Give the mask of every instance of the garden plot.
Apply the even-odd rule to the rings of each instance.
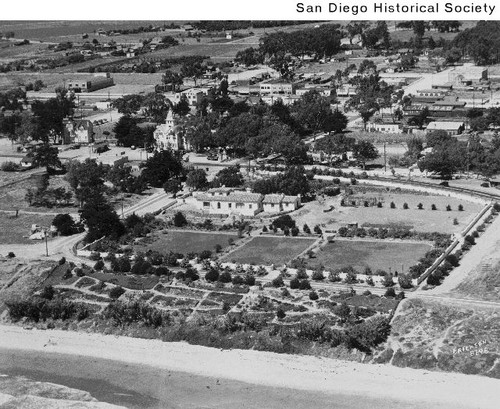
[[[225,257],[225,261],[230,261],[236,263],[262,265],[282,265],[287,263],[309,248],[316,240],[307,238],[275,237],[261,237],[254,238],[244,245]]]
[[[158,251],[162,253],[174,252],[183,254],[194,253],[198,253],[204,250],[214,251],[215,246],[218,244],[223,248],[229,246],[229,240],[237,240],[237,235],[228,233],[210,233],[195,231],[163,231],[156,234],[149,244],[142,243],[136,246],[137,250],[144,251],[151,250]]]
[[[415,264],[425,253],[431,249],[431,245],[424,243],[411,243],[387,241],[347,240],[336,240],[327,244],[317,252],[315,258],[306,260],[310,269],[323,265],[327,271],[331,271],[349,266],[353,267],[360,272],[364,271],[365,267],[370,267],[374,273],[378,269],[394,272],[398,272],[407,271],[409,267]]]

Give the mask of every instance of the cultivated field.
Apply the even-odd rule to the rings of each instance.
[[[315,242],[315,239],[303,238],[277,237],[256,237],[243,246],[225,257],[225,261],[230,261],[245,264],[268,265],[274,264],[279,265],[285,264],[303,252]]]
[[[408,243],[384,241],[336,240],[323,247],[316,254],[315,258],[308,260],[308,264],[312,269],[320,265],[324,266],[326,270],[331,271],[343,267],[352,266],[359,271],[363,273],[365,267],[370,267],[373,271],[380,269],[392,272],[406,270],[411,266],[417,263],[418,259],[431,249],[430,245],[422,243]]]
[[[152,238],[142,242],[137,246],[137,250],[145,251],[148,250],[155,250],[163,253],[174,252],[184,254],[193,252],[198,253],[204,250],[214,251],[214,247],[219,243],[223,248],[229,246],[229,239],[236,240],[237,238],[236,234],[224,233],[209,233],[197,231],[177,231],[165,230],[158,233]]]

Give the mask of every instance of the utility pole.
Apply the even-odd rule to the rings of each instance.
[[[44,234],[46,247],[46,254],[47,258],[49,256],[48,247],[48,240],[47,235],[48,237],[47,230],[45,229],[43,230]]]
[[[384,172],[385,174],[387,170],[386,153],[386,143],[384,140],[384,146],[383,144],[384,152]]]

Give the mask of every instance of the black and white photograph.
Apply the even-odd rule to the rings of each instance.
[[[496,409],[500,408],[500,19],[492,20],[497,12],[493,3],[445,2],[423,3],[405,13],[400,3],[380,3],[398,21],[365,14],[379,3],[290,3],[284,16],[296,19],[268,19],[263,9],[257,21],[222,13],[219,20],[200,20],[193,1],[193,19],[175,19],[163,9],[149,11],[150,19],[113,20],[95,10],[95,19],[79,20],[76,4],[66,19],[52,19],[50,8],[40,18],[0,20],[0,409],[236,409]],[[438,20],[447,6],[453,19]]]

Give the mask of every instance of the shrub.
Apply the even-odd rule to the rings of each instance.
[[[292,227],[290,231],[291,231],[291,235],[295,237],[296,236],[299,234],[299,230],[298,228],[294,226],[295,227]]]
[[[290,215],[283,215],[273,220],[271,224],[274,227],[284,230],[285,227],[291,228],[296,226],[295,222]]]
[[[66,263],[66,259],[67,258],[63,257],[59,260],[58,264],[59,262],[59,265],[62,265]]]
[[[121,257],[111,261],[111,268],[116,272],[130,272],[131,268],[131,264],[128,257],[126,256],[121,256]]]
[[[478,238],[479,237],[479,233],[476,231],[475,230],[472,234],[472,235],[474,238]]]
[[[373,274],[372,269],[368,266],[366,266],[364,270],[364,274],[368,276],[372,275]]]
[[[75,272],[77,276],[77,277],[81,277],[85,276],[85,272],[81,267],[80,269],[76,269]]]
[[[329,277],[328,276],[329,281],[333,282],[337,282],[341,281],[341,279],[338,272],[336,271],[332,271],[334,272],[330,272]]]
[[[382,279],[382,283],[384,287],[392,287],[394,284],[392,276],[387,274],[386,276],[385,274],[383,281]]]
[[[307,234],[310,234],[311,232],[311,231],[308,225],[306,224],[304,224],[303,228],[303,232]]]
[[[314,233],[317,234],[322,234],[322,230],[319,225],[316,225],[314,228]]]
[[[178,227],[182,227],[188,224],[187,220],[182,212],[178,211],[174,216],[173,221],[174,226]]]
[[[229,283],[232,281],[232,277],[230,272],[226,271],[224,271],[224,272],[220,274],[218,281],[224,283]]]
[[[408,289],[413,287],[411,278],[409,275],[401,274],[398,278],[398,282],[401,287],[401,288]]]
[[[319,298],[319,297],[316,291],[314,291],[314,290],[310,292],[309,295],[310,300],[318,300]]]
[[[378,208],[382,208],[383,206],[382,202],[378,201],[380,202],[377,202],[377,206]]]
[[[40,297],[45,299],[48,300],[52,300],[55,294],[55,290],[54,290],[53,286],[49,285],[44,287],[40,294]]]
[[[300,285],[300,280],[296,277],[290,280],[290,288],[293,289],[299,289]]]
[[[220,244],[216,244],[214,247],[214,249],[216,253],[220,253],[222,250],[222,246]]]
[[[397,208],[396,207],[395,203],[393,202],[390,203],[390,208],[393,209]]]
[[[464,208],[462,204],[459,204],[458,207],[458,211],[464,211]]]
[[[254,286],[256,282],[255,277],[252,275],[247,274],[245,277],[245,284],[249,286]]]
[[[408,203],[405,202],[403,205],[403,209],[407,210],[408,208],[409,210],[409,206]]]
[[[344,280],[345,283],[348,284],[352,284],[357,283],[357,275],[355,271],[354,271],[351,270],[346,272],[346,276]]]
[[[435,286],[440,284],[440,280],[434,274],[430,274],[428,277],[426,282],[428,285]]]
[[[421,203],[420,203],[417,205],[417,209],[420,210],[424,209],[423,208],[423,204]]]
[[[285,226],[283,229],[283,232],[285,236],[289,236],[290,234],[290,230],[289,228]]]
[[[365,208],[366,207],[369,207],[369,202],[365,200],[363,204]]]
[[[262,232],[268,232],[268,227],[264,225],[262,229]]]
[[[323,273],[322,269],[317,269],[312,273],[312,277],[311,278],[316,281],[320,281],[325,279],[325,277]]]
[[[431,210],[434,210],[432,211],[437,210],[437,208],[435,204],[432,204],[431,206]]]
[[[110,298],[114,299],[114,300],[118,299],[121,295],[125,293],[125,291],[121,286],[117,286],[113,288],[112,288],[109,293]]]
[[[366,284],[371,285],[369,286],[374,286],[375,284],[373,279],[370,275],[366,280]]]
[[[102,270],[104,268],[104,264],[105,265],[103,260],[99,260],[95,263],[94,268],[97,272],[98,271]]]
[[[458,225],[459,223],[457,218],[454,218],[453,221],[453,225]]]
[[[282,287],[284,286],[284,282],[282,277],[280,274],[279,276],[272,280],[271,282],[272,286],[277,287]]]
[[[205,275],[205,279],[206,281],[213,282],[218,281],[219,277],[219,273],[217,269],[211,268]]]
[[[452,210],[450,205],[448,204],[446,207],[446,211],[451,211]]]
[[[202,260],[210,259],[212,256],[212,252],[209,250],[203,250],[201,253],[200,251],[199,258]]]
[[[10,258],[14,258],[16,257],[14,251],[13,253],[12,251],[8,253],[7,257]]]
[[[12,171],[16,171],[21,167],[16,163],[11,161],[7,161],[3,163],[2,162],[1,169],[2,171],[6,171],[7,172]]]
[[[388,288],[385,293],[385,297],[394,297],[396,296],[396,292],[395,292],[394,288],[390,287],[392,288]]]
[[[475,239],[471,235],[467,235],[464,239],[464,242],[470,245],[474,245],[475,243]]]
[[[285,311],[281,308],[278,308],[277,312],[276,313],[277,318],[280,320],[284,319],[286,315]]]

